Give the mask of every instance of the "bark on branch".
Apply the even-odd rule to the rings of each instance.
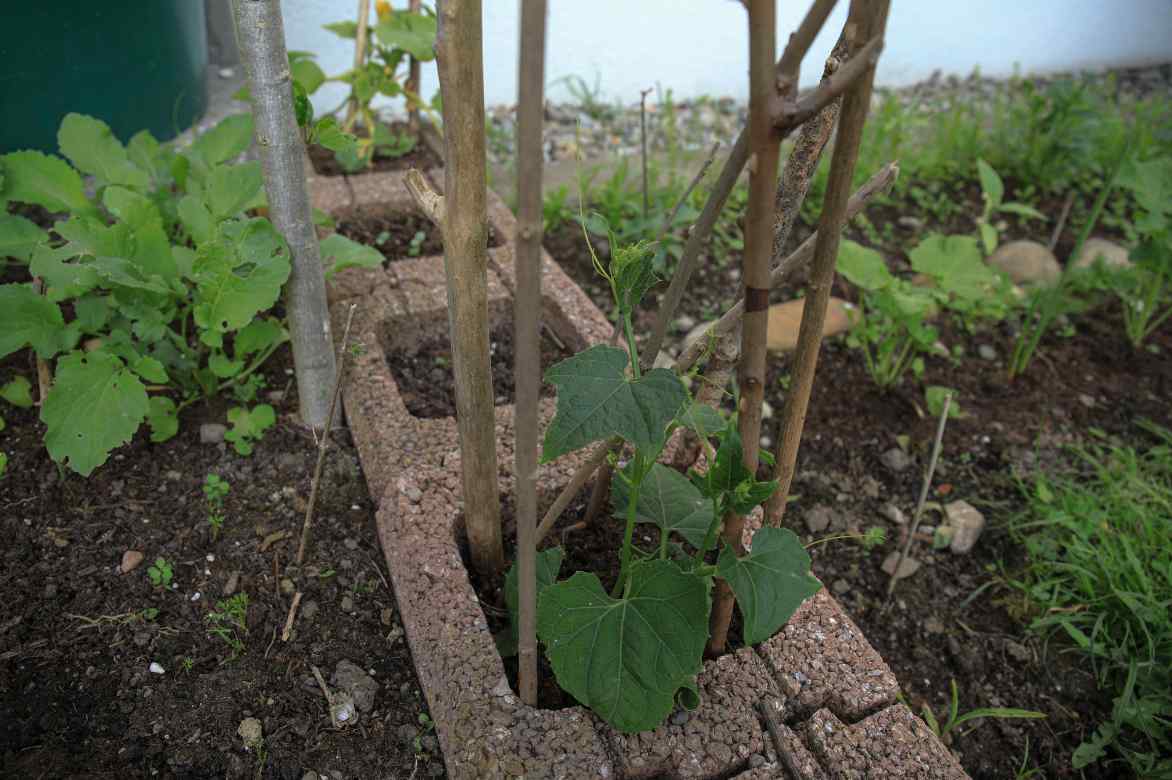
[[[407,173],[405,177],[405,185],[417,205],[425,216],[442,231],[445,215],[445,205],[444,196],[437,193],[419,170],[412,168]]]

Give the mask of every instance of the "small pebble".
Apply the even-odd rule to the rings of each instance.
[[[156,662],[151,662],[148,668],[151,673],[160,675],[165,674],[165,669],[161,665]]]
[[[123,554],[120,566],[120,573],[125,574],[133,570],[139,566],[144,559],[144,554],[136,550],[126,550]]]

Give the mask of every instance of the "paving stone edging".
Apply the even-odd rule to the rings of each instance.
[[[953,756],[907,708],[895,702],[898,685],[890,670],[825,588],[806,602],[780,632],[765,643],[705,663],[698,680],[703,702],[695,712],[676,712],[656,730],[638,735],[620,735],[581,706],[555,711],[524,707],[511,689],[458,549],[461,522],[458,437],[454,419],[419,419],[408,413],[386,361],[387,349],[447,327],[446,290],[441,256],[396,261],[378,269],[348,269],[331,282],[332,315],[337,333],[350,303],[357,304],[350,340],[361,347],[349,369],[343,391],[344,406],[372,496],[378,501],[377,524],[407,635],[451,778],[644,778],[887,777],[965,778]],[[604,316],[543,250],[543,322],[574,352],[607,339],[611,326]],[[416,211],[399,171],[349,177],[310,177],[313,205],[335,216],[355,208]],[[506,317],[512,300],[514,217],[496,195],[489,192],[489,217],[503,245],[489,250],[489,311],[492,318]],[[513,406],[496,407],[499,477],[503,494],[512,492]],[[547,507],[584,456],[580,453],[540,467],[538,500]],[[755,707],[769,701],[780,725],[783,752],[779,757]],[[542,426],[554,416],[554,399],[541,400]],[[442,171],[427,172],[437,189],[442,188]]]

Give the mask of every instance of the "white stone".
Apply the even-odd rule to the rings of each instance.
[[[1110,269],[1126,268],[1131,266],[1128,250],[1108,240],[1096,237],[1087,240],[1071,263],[1073,268],[1085,268],[1093,266],[1100,257],[1105,266]]]
[[[1006,273],[1017,284],[1053,284],[1062,275],[1062,269],[1053,253],[1044,245],[1034,241],[1018,240],[1001,245],[988,260],[989,265]]]
[[[953,530],[950,546],[951,552],[959,554],[968,553],[973,549],[985,526],[986,521],[982,513],[966,501],[958,500],[944,506],[948,526]]]

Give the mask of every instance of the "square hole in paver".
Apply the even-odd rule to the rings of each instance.
[[[403,402],[409,413],[417,417],[430,419],[452,417],[456,415],[455,388],[451,347],[445,322],[432,330],[432,335],[409,344],[401,342],[387,351],[387,361]],[[511,317],[497,322],[490,331],[490,362],[496,406],[512,404],[515,396],[514,377],[514,335]],[[566,345],[546,328],[542,328],[540,340],[542,371],[574,354]],[[553,386],[542,384],[542,397],[553,397]]]
[[[370,208],[354,208],[340,214],[336,219],[336,232],[361,244],[373,247],[382,253],[388,262],[443,254],[443,245],[440,228],[417,211],[404,211]],[[488,248],[494,248],[502,244],[497,231],[489,222]]]

